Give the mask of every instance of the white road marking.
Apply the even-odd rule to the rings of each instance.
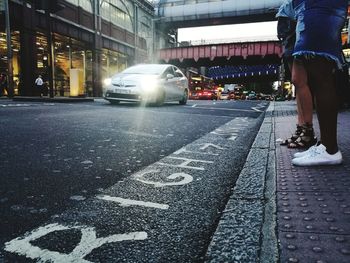
[[[196,107],[198,105],[196,104],[195,104],[190,107]]]
[[[160,172],[158,171],[160,170],[149,170],[151,171],[147,171],[141,172],[139,173],[134,176],[135,180],[136,180],[145,184],[153,185],[155,187],[177,186],[188,184],[192,182],[193,181],[193,177],[191,175],[184,173],[175,173],[170,175],[166,177],[166,179],[173,180],[180,178],[184,178],[180,181],[165,183],[148,180],[143,179],[141,178],[150,173]]]
[[[5,247],[4,250],[10,252],[30,258],[39,260],[39,262],[55,262],[53,263],[69,262],[90,263],[91,261],[83,259],[94,250],[108,243],[120,242],[128,240],[143,240],[147,239],[147,232],[132,232],[124,234],[118,234],[107,236],[108,237],[97,238],[95,230],[93,227],[77,226],[66,226],[55,223],[40,227],[29,233],[24,234],[24,236],[17,238],[5,243]],[[71,253],[66,254],[41,248],[33,245],[32,242],[42,237],[54,232],[59,231],[75,230],[76,229],[81,230],[81,240]]]
[[[202,150],[204,150],[210,147],[212,147],[220,150],[224,150],[225,149],[217,145],[210,143],[206,143],[201,147],[199,148]]]
[[[226,108],[210,107],[206,107],[196,106],[196,109],[200,109],[215,110],[231,111],[251,112],[254,112],[254,110],[248,109],[236,109]],[[191,106],[184,106],[187,107],[193,107]]]
[[[169,208],[169,205],[156,203],[152,202],[147,202],[135,200],[116,197],[106,195],[102,195],[100,196],[96,196],[96,198],[107,201],[115,202],[121,204],[119,205],[124,207],[135,206],[140,206],[152,208],[161,209],[165,210]]]
[[[33,106],[31,104],[0,104],[1,107],[26,107]]]
[[[179,160],[183,160],[183,162],[179,164],[172,164],[160,162],[156,163],[158,164],[166,166],[176,167],[190,169],[196,170],[200,170],[204,171],[206,169],[202,167],[188,166],[191,162],[195,162],[212,164],[214,162],[212,161],[208,161],[202,160],[192,159],[181,157],[175,157],[169,156],[165,158]]]
[[[258,109],[258,107],[253,107],[250,109],[252,109],[257,112],[263,112],[263,111]]]
[[[172,154],[178,155],[182,153],[192,153],[197,154],[212,155],[217,156],[220,154],[210,153],[205,152],[193,151],[188,150],[184,147],[182,148],[181,148],[177,151]]]

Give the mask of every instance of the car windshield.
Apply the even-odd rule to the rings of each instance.
[[[139,65],[133,66],[124,70],[122,73],[125,74],[137,74],[154,75],[158,75],[162,73],[163,73],[167,66],[165,65],[150,64],[148,65]]]

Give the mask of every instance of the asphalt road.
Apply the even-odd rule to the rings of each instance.
[[[57,262],[142,262],[202,262],[212,235],[254,139],[262,120],[262,114],[268,103],[260,101],[189,101],[187,105],[167,104],[161,107],[141,107],[135,104],[123,103],[116,105],[100,100],[90,103],[69,104],[30,102],[15,102],[0,99],[0,262],[35,262],[39,260]]]

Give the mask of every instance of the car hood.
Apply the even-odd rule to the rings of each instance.
[[[156,75],[135,74],[119,74],[112,77],[112,81],[111,81],[113,85],[136,85],[146,82],[150,80],[156,80],[160,78]]]

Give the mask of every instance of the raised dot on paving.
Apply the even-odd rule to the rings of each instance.
[[[312,250],[317,253],[323,252],[323,249],[319,247],[313,247]]]
[[[314,235],[312,235],[308,238],[311,240],[315,241],[319,240],[319,237]]]
[[[335,240],[337,242],[344,242],[347,240],[343,237],[339,236],[340,237],[336,237]]]

